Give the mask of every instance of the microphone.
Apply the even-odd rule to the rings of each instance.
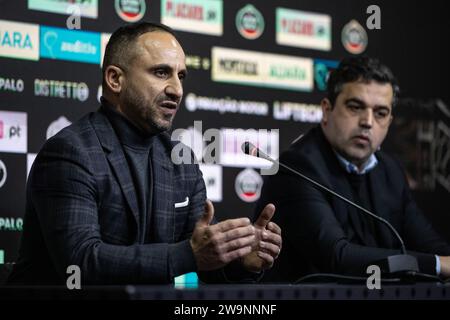
[[[308,177],[284,164],[270,157],[249,141],[245,141],[241,146],[242,151],[246,154],[267,160],[277,165],[282,167],[316,186],[317,187],[338,198],[350,205],[358,209],[358,212],[362,212],[387,226],[389,230],[393,233],[398,240],[401,246],[401,250],[402,254],[390,256],[376,263],[380,268],[383,273],[395,274],[407,272],[408,273],[415,273],[419,272],[418,263],[416,257],[407,254],[406,248],[403,240],[397,231],[388,221],[381,217],[364,208],[336,192],[321,184],[312,178]]]

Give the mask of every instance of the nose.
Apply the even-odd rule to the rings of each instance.
[[[373,125],[374,117],[373,110],[370,108],[366,108],[364,112],[361,113],[360,118],[360,126],[365,128],[369,128],[370,129]]]
[[[165,92],[168,96],[177,101],[181,100],[181,99],[183,95],[183,87],[181,81],[177,76],[171,78],[166,87]]]

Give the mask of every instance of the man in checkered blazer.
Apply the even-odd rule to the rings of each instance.
[[[47,141],[37,157],[30,173],[27,188],[27,203],[22,242],[18,260],[9,279],[10,284],[66,284],[68,266],[75,265],[80,268],[82,284],[171,283],[176,276],[190,272],[198,272],[201,279],[207,282],[218,282],[240,280],[254,280],[265,270],[272,266],[281,249],[281,229],[271,221],[275,209],[272,203],[266,206],[254,224],[246,218],[231,219],[215,224],[213,204],[207,200],[202,175],[191,152],[191,164],[172,161],[172,150],[176,144],[166,132],[170,128],[183,94],[182,82],[186,74],[184,52],[170,29],[162,24],[141,23],[120,28],[112,35],[106,49],[103,67],[103,91],[102,104],[98,111],[88,114]]]

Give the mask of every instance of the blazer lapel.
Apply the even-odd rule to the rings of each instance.
[[[136,193],[131,177],[130,170],[127,163],[121,147],[119,146],[112,150],[112,152],[107,155],[108,160],[118,180],[123,193],[126,200],[135,218],[138,225],[139,225],[139,212],[137,204]]]
[[[174,208],[174,196],[173,165],[170,158],[170,155],[166,154],[167,150],[164,146],[159,137],[156,137],[151,153],[153,178],[153,187],[152,228],[152,237],[155,242],[173,243],[175,241],[174,236],[174,217],[175,213]]]
[[[106,156],[119,182],[120,187],[133,215],[136,221],[136,224],[139,225],[139,212],[137,202],[136,194],[132,180],[130,170],[119,141],[111,125],[104,114],[101,111],[102,106],[100,110],[100,116],[93,119],[95,129],[100,142],[102,146],[107,152]]]

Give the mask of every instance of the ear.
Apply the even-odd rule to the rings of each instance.
[[[325,125],[327,124],[328,120],[328,114],[332,111],[332,107],[331,103],[328,98],[324,98],[321,102],[322,114],[322,124]]]
[[[124,73],[122,69],[118,67],[113,65],[109,65],[106,69],[104,75],[106,84],[109,89],[110,90],[115,93],[119,93],[121,92],[124,79]]]

